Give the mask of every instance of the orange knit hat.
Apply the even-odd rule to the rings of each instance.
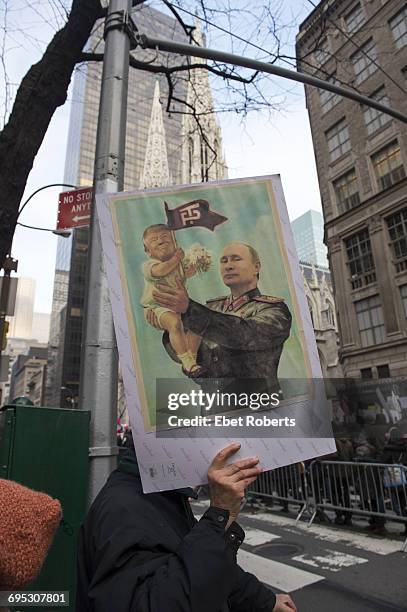
[[[41,568],[62,516],[60,503],[46,494],[35,491],[11,481],[0,479],[0,590],[11,590],[20,589],[36,578]]]

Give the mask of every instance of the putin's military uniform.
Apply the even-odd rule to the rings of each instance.
[[[198,363],[205,368],[205,379],[262,379],[265,383],[264,391],[275,392],[279,390],[277,372],[280,358],[285,340],[289,337],[292,317],[290,311],[282,298],[262,295],[256,287],[233,301],[232,295],[209,300],[206,307],[190,299],[188,310],[182,315],[183,327],[201,336],[202,340],[198,355]],[[168,351],[168,342],[163,341]]]

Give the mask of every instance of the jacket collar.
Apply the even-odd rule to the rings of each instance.
[[[228,296],[225,301],[223,305],[223,312],[235,312],[241,307],[255,297],[261,294],[257,286],[247,292],[238,297],[239,298],[234,299],[232,295]]]

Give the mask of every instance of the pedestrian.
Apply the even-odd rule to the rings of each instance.
[[[349,466],[342,464],[351,462],[353,459],[353,446],[350,438],[344,437],[336,437],[335,441],[337,450],[336,454],[330,459],[333,461],[342,462],[333,466],[333,476],[331,480],[331,498],[333,506],[341,506],[345,508],[350,508],[350,492],[349,485],[352,481]],[[352,515],[351,511],[345,509],[343,510],[335,509],[335,523],[339,525],[345,525],[350,526],[352,523]]]
[[[362,465],[358,470],[362,477],[358,477],[357,483],[359,488],[359,492],[364,510],[369,510],[373,512],[369,519],[367,529],[377,535],[383,535],[387,532],[385,525],[386,521],[383,516],[377,516],[376,513],[384,514],[385,510],[383,485],[381,472],[373,464],[380,462],[380,449],[377,440],[368,434],[365,420],[360,414],[357,418],[357,422],[360,427],[359,433],[354,441],[355,461],[372,465],[366,465],[361,472]]]
[[[397,464],[393,467],[386,468],[384,475],[384,484],[389,491],[394,511],[400,516],[407,518],[407,470],[402,469],[407,466],[407,420],[403,420],[391,427],[385,436],[386,442],[383,451],[383,455],[382,459],[384,463]],[[403,535],[407,535],[407,522],[405,522]]]
[[[193,493],[192,489],[186,489],[144,494],[133,445],[121,458],[118,469],[112,473],[91,507],[81,529],[78,547],[77,612],[227,612],[296,612],[296,607],[288,594],[276,595],[254,576],[242,570],[237,563],[237,552],[244,539],[244,532],[236,521],[246,487],[254,481],[260,472],[257,458],[228,462],[239,449],[240,444],[230,444],[216,455],[208,471],[210,506],[198,522],[194,519],[188,499]]]
[[[10,480],[0,479],[0,591],[22,590],[38,576],[61,520],[62,515],[60,502],[44,493],[35,491]]]

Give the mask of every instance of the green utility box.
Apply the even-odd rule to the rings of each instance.
[[[60,610],[74,610],[75,579],[76,567],[76,545],[79,528],[87,509],[89,433],[90,411],[18,405],[7,405],[0,408],[0,478],[12,480],[38,491],[44,492],[60,501],[63,512],[63,520],[58,530],[41,572],[37,580],[26,588],[30,590],[51,591],[70,591],[70,607],[57,608]],[[31,609],[38,611],[38,607]]]

